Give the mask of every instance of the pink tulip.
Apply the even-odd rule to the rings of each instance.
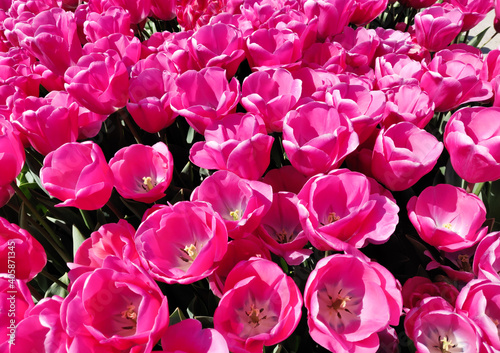
[[[108,115],[125,106],[128,99],[128,92],[129,84],[128,73],[125,65],[114,50],[109,50],[105,53],[92,53],[81,57],[76,66],[73,66],[66,71],[64,76],[65,82],[65,87],[69,94],[82,105],[92,111],[99,114]]]
[[[76,64],[82,54],[81,45],[76,32],[76,23],[72,12],[68,12],[58,8],[54,8],[41,12],[31,20],[29,24],[18,23],[14,29],[20,40],[20,46],[26,48],[30,53],[36,57],[49,69],[59,76],[63,76],[67,68]]]
[[[371,89],[348,78],[347,80],[326,88],[324,100],[327,104],[336,108],[340,114],[343,114],[348,117],[352,124],[355,132],[358,135],[359,143],[362,143],[367,140],[383,117],[384,110],[386,103],[386,98],[383,92]]]
[[[33,148],[42,154],[46,155],[66,143],[76,142],[78,135],[78,106],[75,102],[67,106],[58,106],[56,101],[52,105],[52,99],[48,98],[27,97],[29,98],[17,100],[14,114],[19,116],[14,123],[18,129],[26,137]]]
[[[141,53],[141,41],[136,37],[127,35],[120,33],[114,33],[101,38],[92,43],[87,43],[83,48],[83,55],[90,55],[93,53],[102,53],[104,54],[110,50],[114,51],[118,54],[117,59],[119,58],[125,65],[128,71],[140,59]]]
[[[303,207],[298,207],[299,199],[295,194],[288,192],[279,192],[273,194],[273,202],[270,209],[263,218],[259,227],[254,233],[260,238],[271,252],[283,258],[289,265],[300,265],[303,261],[307,259],[312,252],[310,249],[303,249],[308,241],[302,228],[300,220],[308,217],[308,211]]]
[[[25,281],[15,278],[15,275],[10,275],[7,273],[0,273],[0,311],[3,315],[0,315],[0,333],[2,336],[2,342],[13,340],[15,342],[17,342],[16,335],[16,326],[25,316],[26,312],[33,308],[34,306],[33,300],[29,289]],[[9,344],[1,345],[0,343],[0,348],[3,352],[7,352],[5,347]]]
[[[16,328],[16,337],[15,344],[9,345],[8,349],[1,352],[18,353],[48,351],[55,353],[65,353],[68,351],[66,346],[69,341],[69,337],[63,329],[60,318],[60,309],[63,299],[55,294],[54,296],[40,300],[34,307],[27,311],[24,319],[19,322]],[[3,348],[0,343],[0,350]]]
[[[407,205],[408,214],[411,221],[420,236],[425,242],[442,250],[451,252],[472,247],[486,235],[487,227],[481,227],[486,218],[486,210],[484,204],[476,195],[468,193],[463,189],[447,184],[440,184],[426,188],[419,196],[412,197]]]
[[[6,184],[8,185],[0,186],[0,207],[2,207],[6,205],[10,200],[15,193],[15,192],[11,185],[10,184]]]
[[[447,0],[445,1],[453,5],[457,8],[464,14],[463,25],[462,31],[468,31],[473,28],[486,17],[486,16],[493,8],[494,0],[483,0],[479,1],[473,0]]]
[[[218,0],[181,0],[176,2],[176,15],[178,24],[184,31],[198,28],[209,23],[210,18],[221,12],[223,12],[226,6],[226,1]]]
[[[189,51],[202,68],[215,66],[220,67],[226,70],[226,74],[228,79],[232,78],[235,74],[240,63],[245,59],[244,42],[242,35],[239,29],[222,23],[203,26],[194,32],[187,44]]]
[[[127,109],[138,126],[150,133],[156,133],[169,126],[174,122],[177,115],[172,109],[170,105],[172,97],[177,93],[177,87],[175,83],[176,75],[171,73],[163,67],[155,67],[152,63],[158,61],[166,56],[153,54],[145,60],[137,63],[132,70],[132,75],[129,90],[130,101],[127,105]],[[136,70],[138,73],[137,77],[134,75]],[[155,61],[153,57],[159,57]]]
[[[376,58],[375,63],[375,68],[376,84],[379,89],[383,90],[396,87],[404,84],[409,85],[419,85],[420,79],[424,72],[423,66],[420,62],[413,60],[406,54],[395,54],[391,53]]]
[[[217,263],[218,267],[208,278],[210,288],[214,294],[220,298],[223,295],[226,278],[233,268],[241,261],[248,260],[252,257],[256,257],[271,260],[271,254],[260,239],[248,232],[243,238],[235,239],[228,242],[227,251],[223,258]]]
[[[298,194],[308,179],[306,176],[299,172],[291,165],[287,165],[280,168],[272,169],[262,178],[262,182],[272,186],[273,193],[281,192],[282,191],[287,192],[291,192],[295,194]]]
[[[414,48],[414,44],[410,33],[395,29],[385,29],[382,27],[377,27],[375,30],[380,40],[380,43],[375,55],[376,58],[383,56],[387,54],[402,54],[409,55],[410,51]]]
[[[131,18],[130,13],[123,8],[116,6],[111,6],[104,13],[90,12],[86,15],[86,20],[84,24],[83,30],[89,42],[95,42],[100,39],[108,36],[114,33],[121,33],[127,36],[133,36],[133,32],[131,28]]]
[[[15,274],[15,278],[26,281],[33,279],[45,266],[47,261],[47,257],[43,247],[31,234],[17,225],[9,222],[0,216],[0,256],[6,260],[0,265],[0,273],[4,273]]]
[[[434,102],[430,101],[429,95],[426,92],[422,91],[418,85],[403,84],[403,85],[387,90],[386,93],[387,101],[385,107],[385,111],[382,126],[387,128],[400,122],[409,122],[422,129],[430,122],[434,114]]]
[[[496,107],[466,107],[454,113],[448,122],[445,129],[444,140],[445,145],[450,155],[451,162],[454,169],[460,177],[470,183],[493,181],[500,178],[500,142],[497,142],[500,134],[500,124],[497,117],[500,117],[500,108]]]
[[[57,107],[72,107],[72,105],[76,105],[78,114],[77,123],[78,121],[78,139],[82,139],[95,137],[99,132],[102,126],[103,122],[107,119],[107,115],[97,114],[80,105],[76,100],[65,91],[52,91],[44,97],[51,99],[51,105]]]
[[[259,117],[249,113],[245,114],[240,113],[236,113],[226,116],[222,121],[215,121],[207,127],[204,134],[206,141],[194,143],[190,151],[190,160],[196,165],[208,169],[228,170],[243,178],[255,180],[261,177],[269,166],[270,160],[270,154],[274,138],[268,135],[263,121]]]
[[[103,207],[110,198],[113,187],[113,178],[112,173],[106,161],[102,151],[98,145],[90,141],[81,143],[67,143],[63,145],[47,155],[44,160],[44,164],[40,172],[40,177],[43,187],[48,191],[50,195],[64,201],[57,205],[55,207],[71,206],[86,210],[94,210]]]
[[[435,5],[420,12],[415,16],[415,33],[418,44],[426,48],[430,51],[435,52],[446,48],[455,37],[462,31],[464,14],[459,9],[450,4],[439,5]]]
[[[309,332],[314,341],[332,352],[375,352],[379,346],[379,339],[377,333],[386,329],[388,325],[398,325],[402,309],[402,301],[400,284],[387,269],[376,263],[351,255],[335,254],[322,259],[317,263],[316,267],[309,276],[304,292],[304,302],[308,312],[308,320]]]
[[[346,64],[355,67],[371,66],[374,59],[374,56],[380,42],[375,30],[371,29],[369,30],[363,27],[360,27],[355,30],[349,27],[345,27],[342,33],[334,36],[332,40],[341,44],[346,51],[347,55]]]
[[[473,271],[478,279],[487,279],[493,282],[500,282],[500,262],[496,259],[500,258],[500,232],[494,232],[489,234],[480,241],[476,249],[473,262]]]
[[[4,118],[0,116],[0,164],[2,172],[0,175],[0,186],[4,187],[14,181],[22,169],[25,161],[25,154],[22,142],[18,132],[14,128],[10,122]]]
[[[320,102],[311,102],[301,106],[296,110],[290,111],[286,116],[283,123],[283,146],[288,158],[293,166],[302,173],[310,176],[318,173],[327,172],[339,166],[345,156],[352,152],[359,144],[358,136],[354,131],[351,121],[336,109]]]
[[[336,42],[323,42],[321,43],[315,43],[304,50],[302,60],[302,66],[314,69],[323,69],[329,72],[336,74],[344,72],[346,68],[346,51],[342,46],[342,45]]]
[[[222,335],[217,330],[209,328],[203,329],[200,321],[193,319],[186,319],[169,327],[161,338],[162,352],[167,353],[173,353],[185,351],[187,346],[192,352],[203,353],[229,353],[226,341]]]
[[[380,0],[356,0],[356,7],[354,12],[351,16],[349,22],[359,26],[363,26],[374,20],[376,18],[386,9],[389,0],[378,1]]]
[[[289,337],[297,326],[301,318],[302,297],[298,288],[292,279],[283,273],[279,266],[268,260],[257,258],[251,258],[250,260],[240,262],[229,274],[226,281],[224,294],[219,303],[214,315],[214,328],[221,333],[227,341],[230,351],[236,353],[257,353],[263,351],[263,346],[273,345],[282,341]]]
[[[425,277],[416,276],[408,279],[404,284],[402,288],[403,304],[405,310],[409,310],[415,307],[418,307],[423,299],[430,297],[441,297],[454,306],[457,297],[459,293],[457,289],[452,285],[446,282],[433,282],[429,279]]]
[[[438,297],[431,297],[423,300],[423,304],[419,307],[412,309],[405,318],[405,330],[407,335],[414,343],[418,352],[434,352],[437,348],[443,351],[452,349],[453,350],[471,353],[479,353],[488,352],[483,345],[483,339],[481,331],[470,318],[458,312],[454,311],[450,304]]]
[[[286,114],[295,107],[301,95],[302,88],[302,84],[300,80],[294,79],[291,73],[284,69],[271,70],[255,72],[246,77],[242,86],[242,96],[241,103],[248,112],[261,115],[265,123],[268,132],[281,132],[283,120]]]
[[[147,216],[137,230],[135,237],[136,247],[143,265],[155,279],[170,284],[176,283],[187,284],[192,283],[206,277],[215,271],[217,261],[221,260],[227,250],[227,230],[222,219],[207,202],[194,201],[183,201],[175,204],[162,207]]]
[[[263,24],[261,28],[288,28],[297,34],[302,44],[302,48],[305,49],[309,47],[316,42],[317,36],[317,18],[310,21],[304,13],[298,9],[298,1],[291,0],[293,1],[285,1],[283,6],[273,1],[268,1],[278,5],[278,9],[276,9],[268,20]]]
[[[115,256],[121,259],[130,261],[135,263],[139,263],[138,256],[134,241],[135,230],[126,220],[122,219],[117,223],[109,223],[102,226],[80,245],[74,256],[74,262],[69,264],[72,270],[71,273],[74,273],[76,268],[83,267],[91,270],[102,267],[105,259],[109,256]],[[77,278],[70,278],[73,281]]]
[[[332,1],[316,0],[306,0],[303,4],[305,14],[310,20],[317,16],[318,20],[318,38],[321,39],[341,33],[348,24],[352,15],[356,9],[356,0],[336,0]]]
[[[494,350],[500,350],[500,338],[497,327],[497,323],[500,319],[500,298],[498,294],[500,290],[500,282],[491,282],[487,280],[473,280],[466,285],[460,292],[457,298],[456,305],[457,311],[462,312],[475,322],[481,330],[486,341]]]
[[[258,181],[244,179],[229,171],[217,171],[202,182],[201,185],[194,190],[191,196],[191,200],[196,201],[202,201],[210,203],[214,209],[222,218],[227,228],[229,236],[234,239],[243,237],[245,233],[250,233],[258,227],[263,217],[271,207],[273,195],[271,186]]]
[[[429,70],[423,74],[421,80],[421,88],[428,93],[431,99],[435,102],[436,106],[435,110],[439,112],[451,110],[464,103],[484,101],[492,97],[492,91],[491,84],[482,80],[479,75],[483,65],[481,53],[478,49],[469,46],[457,45],[449,49],[443,50],[437,53],[427,66]]]
[[[167,34],[162,34],[162,42],[158,49],[166,54],[166,55],[173,63],[176,71],[171,70],[172,72],[183,73],[189,70],[194,70],[198,71],[202,69],[189,51],[188,44],[194,31],[190,30],[191,31],[183,31],[175,33],[163,32]]]
[[[100,10],[97,8],[93,9],[93,11],[102,13],[110,7],[118,6],[121,7],[129,12],[131,16],[131,24],[138,24],[147,18],[150,12],[151,8],[151,0],[108,0],[101,2],[102,9]],[[98,1],[91,1],[92,4],[94,4]]]
[[[151,12],[158,18],[165,21],[169,21],[176,17],[175,9],[176,3],[176,1],[170,0],[166,1],[162,0],[152,0],[151,3]]]
[[[115,183],[114,185],[119,194],[125,198],[141,202],[150,203],[154,202],[165,196],[164,192],[168,187],[172,179],[173,171],[173,158],[167,146],[163,142],[159,142],[152,146],[138,144],[125,147],[116,152],[115,156],[109,161],[110,168],[113,173]]]
[[[208,125],[213,121],[222,119],[226,115],[234,112],[236,106],[240,99],[240,84],[234,77],[229,83],[226,78],[226,73],[224,69],[216,67],[209,67],[198,71],[190,70],[178,76],[176,80],[177,90],[177,95],[173,96],[171,100],[171,106],[174,111],[180,115],[184,116],[190,125],[198,132],[203,134]]]
[[[443,144],[436,139],[433,135],[423,130],[408,122],[401,122],[381,131],[374,145],[372,160],[372,172],[375,178],[391,190],[396,191],[404,190],[412,186],[426,174],[430,172],[436,164],[439,157],[443,149]]]
[[[61,307],[61,319],[63,328],[71,338],[87,337],[94,340],[104,348],[123,350],[130,350],[133,346],[133,351],[139,353],[151,352],[152,347],[158,342],[168,326],[169,314],[167,299],[153,279],[142,269],[129,262],[111,256],[103,261],[103,267],[81,275],[75,281],[71,283],[69,295],[63,300]]]
[[[250,67],[254,70],[264,70],[274,68],[285,68],[289,69],[298,66],[297,61],[302,57],[302,44],[297,34],[291,30],[286,28],[281,29],[273,28],[268,29],[262,28],[252,33],[246,40],[246,54]]]
[[[360,173],[350,171],[345,169],[331,171],[328,175],[318,175],[311,178],[304,186],[298,196],[302,204],[309,212],[309,217],[300,221],[307,237],[314,247],[321,250],[343,250],[348,245],[360,248],[370,243],[380,244],[386,242],[394,231],[398,220],[397,214],[399,209],[391,194],[374,180]],[[331,194],[336,194],[335,198],[324,197]]]

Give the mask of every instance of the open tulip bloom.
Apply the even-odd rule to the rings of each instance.
[[[500,345],[500,52],[485,34],[485,15],[495,12],[492,30],[500,31],[500,0],[0,0],[0,353],[360,353],[499,353]]]

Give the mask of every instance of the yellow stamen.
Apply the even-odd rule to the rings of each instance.
[[[153,184],[152,179],[151,177],[143,177],[143,187],[147,190],[145,191],[149,191],[153,189],[155,185]]]
[[[452,225],[449,223],[447,223],[443,225],[443,227],[449,230],[452,230]]]
[[[230,212],[230,216],[232,217],[234,221],[236,221],[240,220],[241,217],[240,212],[239,210],[235,210]]]
[[[442,353],[451,353],[450,349],[454,348],[457,346],[454,344],[452,344],[452,341],[448,339],[448,337],[447,336],[443,337],[439,336],[439,347],[438,347]]]
[[[194,244],[190,244],[189,246],[185,246],[185,247],[183,250],[191,259],[193,261],[195,260],[198,254],[198,250]]]

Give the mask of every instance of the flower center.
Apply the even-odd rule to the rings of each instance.
[[[452,226],[451,223],[447,223],[443,225],[443,227],[449,230],[452,230]]]
[[[348,302],[351,301],[352,297],[350,296],[343,296],[341,295],[342,289],[340,289],[337,295],[337,298],[334,299],[332,296],[328,295],[329,298],[331,302],[327,307],[333,310],[337,313],[337,317],[341,320],[342,316],[341,312],[344,311],[348,313],[352,313],[346,308]]]
[[[141,185],[142,187],[145,191],[149,191],[153,189],[156,185],[156,183],[153,183],[152,178],[148,176],[149,177],[143,177],[143,184]]]
[[[264,308],[257,309],[254,304],[252,304],[249,311],[245,311],[246,316],[247,315],[249,320],[248,323],[254,325],[254,329],[260,325],[260,321],[266,319],[267,315],[261,316],[263,317],[260,316],[264,310]]]
[[[137,313],[135,310],[135,306],[131,303],[127,306],[127,310],[122,311],[121,314],[121,318],[126,319],[131,321],[131,325],[129,326],[123,326],[122,329],[127,330],[129,330],[134,329],[137,323]]]
[[[327,219],[328,223],[329,224],[330,224],[341,219],[340,218],[335,212],[330,212]]]
[[[229,213],[231,217],[232,217],[234,221],[237,221],[241,219],[240,210],[239,210],[235,209],[237,210],[232,211]]]
[[[452,353],[451,349],[455,348],[457,344],[453,344],[451,340],[449,340],[448,336],[443,336],[445,337],[439,336],[439,345],[434,347],[439,349],[442,353]]]
[[[180,250],[188,257],[181,256],[181,259],[185,262],[193,262],[196,258],[198,254],[198,250],[195,244],[190,244],[189,246],[185,246],[185,248]]]
[[[280,244],[288,243],[290,239],[289,237],[288,239],[288,234],[286,230],[284,229],[282,229],[281,232],[277,232],[276,235],[277,242]]]

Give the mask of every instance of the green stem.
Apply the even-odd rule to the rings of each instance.
[[[480,193],[485,183],[483,182],[481,183],[476,183],[475,188],[474,186],[473,193],[478,196],[479,196]]]
[[[135,128],[131,122],[128,116],[128,114],[120,114],[120,118],[124,121],[127,127],[130,131],[138,144],[142,144],[142,142]]]
[[[34,206],[19,188],[14,180],[11,185],[17,195],[24,203],[28,207],[32,214],[36,219],[42,226],[48,234],[48,235],[44,232],[41,233],[49,243],[58,253],[65,262],[71,261],[62,249],[63,246],[57,236],[40,214],[39,214]]]

